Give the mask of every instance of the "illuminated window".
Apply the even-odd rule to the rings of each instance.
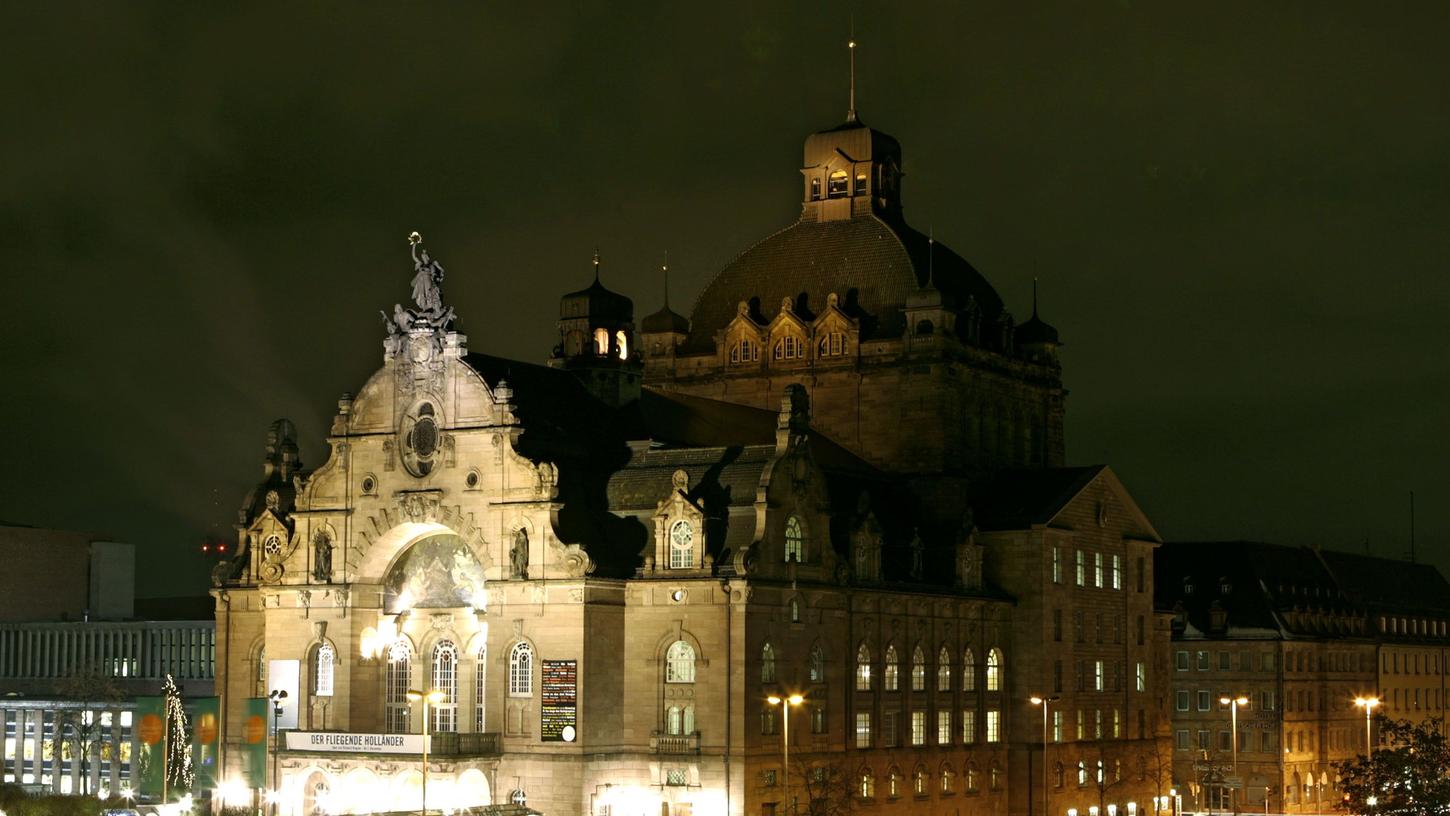
[[[1000,691],[1002,687],[1002,679],[1003,657],[1002,653],[998,648],[993,648],[988,652],[986,667],[986,691]]]
[[[685,569],[694,567],[693,548],[693,527],[689,522],[682,520],[675,522],[670,529],[669,538],[669,568],[674,569]]]
[[[856,195],[864,195],[867,190],[867,175],[864,173],[858,173],[855,178],[855,186],[854,191]]]
[[[899,691],[899,660],[894,645],[889,645],[885,653],[884,686],[884,691]]]
[[[405,639],[400,638],[388,648],[387,660],[385,697],[386,703],[386,722],[388,733],[407,733],[409,729],[409,721],[407,692],[410,687],[411,648]]]
[[[803,532],[799,518],[793,515],[787,518],[785,529],[785,537],[786,541],[785,552],[785,562],[793,561],[799,563],[803,561]]]
[[[929,792],[929,775],[924,765],[918,764],[913,773],[913,790],[916,795],[923,796]]]
[[[991,743],[995,743],[1000,742],[1001,736],[1000,730],[1001,718],[1001,711],[994,709],[989,709],[986,713],[986,742]]]
[[[1111,587],[1115,590],[1122,590],[1122,556],[1114,554],[1111,559]]]
[[[856,747],[860,749],[871,748],[871,712],[860,711],[856,713],[855,728]]]
[[[695,650],[686,642],[681,640],[673,643],[668,649],[666,655],[666,683],[695,683]]]
[[[955,782],[955,774],[949,763],[943,763],[940,770],[940,791],[946,794],[950,794],[954,792]]]
[[[744,363],[759,361],[759,345],[748,338],[741,338],[731,347],[730,358],[730,363]]]
[[[975,659],[974,652],[969,646],[964,650],[963,657],[961,687],[963,691],[976,691],[976,682]]]
[[[1082,587],[1086,585],[1086,566],[1085,553],[1080,550],[1076,550],[1076,560],[1075,564],[1076,568],[1075,582],[1077,587]]]
[[[964,770],[965,780],[965,788],[967,792],[972,793],[978,791],[978,772],[974,762],[969,762]]]
[[[312,691],[315,696],[325,696],[329,697],[333,695],[334,677],[335,649],[331,644],[323,643],[314,650],[311,669],[312,673],[313,687]]]
[[[509,695],[514,696],[531,696],[533,687],[533,674],[534,654],[531,645],[522,641],[513,646],[511,650],[508,663],[509,667]]]
[[[808,674],[810,682],[817,683],[825,682],[825,664],[823,652],[819,644],[813,645],[809,655]]]
[[[838,170],[831,173],[828,178],[827,193],[829,198],[835,198],[847,196],[849,191],[848,189],[849,179],[848,174],[842,170]]]
[[[431,679],[431,689],[441,692],[441,698],[429,708],[432,719],[432,732],[452,732],[457,730],[457,674],[458,650],[451,641],[445,640],[437,644],[433,652]]]
[[[962,740],[964,744],[972,744],[976,742],[976,711],[972,710],[964,710],[962,713]]]
[[[666,730],[669,735],[687,735],[695,733],[694,716],[694,708],[692,704],[682,706],[670,706],[666,712]]]
[[[887,791],[888,798],[897,798],[900,794],[900,789],[901,775],[899,770],[893,766],[888,770]]]
[[[926,665],[923,651],[918,644],[913,651],[911,670],[911,685],[912,691],[924,691],[926,678]]]
[[[774,650],[772,645],[768,641],[762,646],[761,659],[761,683],[773,683],[776,679],[776,663]]]
[[[609,352],[609,334],[607,330],[603,328],[599,328],[594,331],[595,349],[595,353],[600,356],[607,356]]]
[[[1103,563],[1103,554],[1100,552],[1094,552],[1094,586],[1100,589],[1104,585],[1103,580],[1104,576]]]
[[[1054,546],[1052,549],[1052,582],[1060,584],[1062,581],[1062,560],[1060,547]]]
[[[819,200],[821,197],[821,181],[819,177],[813,177],[810,181],[810,200]]]
[[[475,671],[475,705],[474,732],[481,733],[485,731],[485,705],[486,701],[485,690],[487,648],[485,644],[478,650]]]
[[[940,692],[950,691],[951,687],[951,680],[952,662],[950,653],[945,645],[940,648],[938,657],[937,674],[937,690]]]
[[[800,606],[798,598],[791,598],[788,605],[790,618],[791,622],[796,623],[800,623]]]
[[[948,710],[938,710],[937,715],[937,741],[939,745],[950,745],[952,741],[951,720],[951,712]]]
[[[875,781],[873,772],[869,769],[862,769],[858,776],[858,795],[864,799],[870,799],[874,797],[874,785]]]
[[[802,340],[793,335],[787,335],[776,341],[773,350],[773,359],[778,360],[788,360],[801,358],[805,356],[805,347]]]
[[[926,711],[916,710],[911,712],[911,740],[913,746],[920,746],[925,744],[926,724]]]
[[[818,356],[823,357],[838,356],[844,354],[846,346],[844,333],[838,332],[833,332],[821,337],[818,343]]]
[[[871,656],[868,647],[864,643],[859,646],[856,659],[856,669],[855,674],[857,691],[871,691]]]
[[[622,330],[616,332],[616,339],[617,353],[620,360],[628,360],[628,341],[626,333]]]

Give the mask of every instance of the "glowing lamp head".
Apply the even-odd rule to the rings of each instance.
[[[431,690],[427,692],[409,689],[406,693],[406,698],[413,703],[422,700],[435,704],[441,701],[444,697],[444,693],[440,690]]]
[[[1037,696],[1032,696],[1029,701],[1034,705],[1042,705],[1045,701],[1043,697]]]
[[[1381,701],[1376,697],[1361,697],[1354,700],[1355,705],[1364,708],[1368,711],[1379,705]]]
[[[1220,703],[1223,705],[1235,705],[1239,707],[1245,707],[1249,702],[1248,698],[1245,696],[1232,697],[1224,696],[1220,698]]]

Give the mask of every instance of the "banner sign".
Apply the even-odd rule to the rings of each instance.
[[[577,738],[577,660],[542,660],[541,713],[541,740],[571,742]]]
[[[139,794],[161,798],[163,791],[166,727],[164,697],[137,697],[134,716],[137,764],[139,771]]]
[[[424,736],[415,734],[394,734],[290,731],[286,733],[286,749],[290,751],[311,751],[386,754],[421,754],[425,744]]]
[[[193,786],[194,790],[206,790],[217,787],[219,776],[218,770],[219,750],[219,697],[206,697],[192,700],[193,769],[195,782]]]
[[[269,699],[260,697],[246,699],[243,711],[241,735],[242,766],[245,783],[248,788],[258,789],[267,787],[267,740],[269,708]]]

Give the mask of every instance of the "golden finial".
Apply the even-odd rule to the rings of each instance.
[[[422,242],[422,237],[420,233],[416,231],[412,231],[408,237],[410,245],[416,245]]]

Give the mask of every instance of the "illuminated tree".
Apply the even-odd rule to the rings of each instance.
[[[163,687],[167,734],[166,774],[168,787],[173,792],[190,789],[194,780],[190,731],[188,719],[183,707],[180,693],[171,675],[167,673]]]
[[[1376,816],[1420,816],[1424,814],[1450,814],[1450,748],[1433,720],[1416,725],[1407,720],[1392,720],[1376,716],[1380,734],[1380,744],[1369,757],[1360,756],[1334,763],[1340,775],[1344,795],[1339,807],[1352,813]]]

